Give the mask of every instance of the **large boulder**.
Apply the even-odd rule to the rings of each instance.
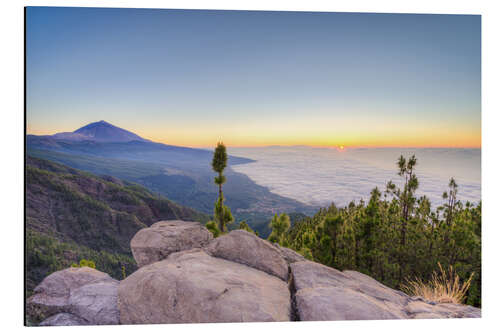
[[[34,318],[40,320],[47,319],[43,325],[57,322],[59,326],[66,322],[70,325],[76,325],[80,322],[96,325],[105,324],[118,324],[117,290],[118,282],[105,273],[101,272],[89,267],[72,268],[73,267],[50,274],[34,289],[34,295],[27,300],[27,312]],[[61,313],[67,313],[63,316],[53,316]]]
[[[456,304],[441,304],[425,300],[420,297],[410,297],[404,293],[390,288],[380,283],[367,275],[354,271],[347,271],[341,272],[335,269],[309,261],[303,261],[290,264],[294,286],[296,290],[295,301],[297,312],[301,320],[363,320],[394,319],[467,318],[480,318],[481,310],[473,307]]]
[[[119,300],[120,320],[122,324],[185,323],[246,322],[290,321],[291,306],[288,284],[278,278],[245,265],[210,256],[202,250],[195,249],[172,254],[167,259],[142,267],[121,282],[118,290]]]
[[[214,256],[249,266],[278,277],[284,281],[288,281],[288,264],[278,249],[269,242],[260,238],[254,234],[243,230],[235,230],[227,234],[212,240],[205,249],[209,253]]]
[[[297,309],[300,320],[305,321],[321,321],[344,320],[366,320],[389,319],[400,319],[406,317],[394,312],[382,302],[362,293],[360,293],[348,288],[336,287],[317,287],[315,288],[305,288],[298,291],[295,296]]]
[[[118,300],[118,286],[119,282],[115,280],[110,280],[106,281],[102,281],[85,285],[71,292],[68,302],[69,302],[69,312],[74,314],[92,324],[99,325],[114,325],[119,324],[119,316],[117,300]]]
[[[165,259],[170,253],[182,251],[205,246],[213,237],[210,231],[197,222],[189,222],[177,220],[161,221],[141,230],[135,234],[131,241],[131,249],[135,260],[140,267]]]
[[[408,303],[409,297],[384,286],[369,277],[359,275],[343,273],[335,269],[309,261],[303,261],[290,264],[295,290],[295,300],[299,318],[304,321],[333,320],[401,319],[408,318],[402,307]]]
[[[55,272],[46,277],[34,290],[34,295],[27,300],[28,310],[32,315],[46,317],[60,312],[64,312],[68,309],[70,293],[74,290],[87,284],[103,281],[108,281],[113,280],[109,275],[89,267],[82,267],[80,268],[73,267]]]

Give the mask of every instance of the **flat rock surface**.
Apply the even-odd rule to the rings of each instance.
[[[308,288],[325,287],[339,287],[341,286],[354,287],[356,284],[352,278],[342,272],[324,265],[310,261],[303,261],[290,264],[296,290]]]
[[[69,298],[69,311],[73,314],[84,319],[88,322],[95,325],[114,325],[119,324],[119,316],[117,300],[118,298],[118,286],[119,282],[115,280],[108,280],[84,285],[72,291]]]
[[[254,234],[243,230],[234,230],[227,234],[219,237],[211,241],[205,250],[213,256],[239,263],[244,264],[270,274],[276,276],[285,281],[288,281],[288,264],[278,249],[269,242],[260,238]]]
[[[120,320],[122,324],[186,323],[247,322],[289,321],[291,311],[290,293],[287,284],[278,278],[245,265],[210,256],[202,250],[197,249],[171,254],[167,259],[141,268],[121,282],[118,290],[119,300]]]
[[[72,314],[68,313],[59,313],[57,314],[52,316],[46,319],[38,325],[41,326],[70,326],[89,325],[89,323],[83,319]]]
[[[354,280],[353,282],[355,286],[354,288],[365,294],[369,295],[379,300],[386,301],[402,306],[408,303],[409,296],[402,292],[388,287],[377,281],[369,276],[356,271],[343,271],[343,273]]]
[[[306,261],[307,259],[303,257],[303,256],[291,249],[285,247],[281,247],[279,244],[275,243],[276,244],[273,244],[278,250],[282,256],[287,262],[288,264],[301,261]]]
[[[189,222],[177,220],[161,221],[141,230],[135,234],[131,241],[131,247],[132,253],[139,267],[140,267],[165,259],[169,254],[194,248],[200,248],[206,245],[213,237],[211,233],[203,226],[197,222]]]

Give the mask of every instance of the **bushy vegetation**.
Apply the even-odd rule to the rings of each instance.
[[[352,202],[345,207],[339,208],[334,205],[319,210],[312,218],[308,218],[296,223],[289,230],[286,223],[282,224],[277,216],[273,217],[271,240],[293,249],[310,259],[341,270],[356,270],[371,276],[388,286],[401,289],[405,281],[418,279],[424,284],[432,283],[439,263],[446,267],[451,267],[460,281],[471,285],[463,298],[468,305],[481,306],[481,203],[475,205],[468,202],[464,204],[457,199],[458,186],[452,177],[448,189],[443,194],[443,204],[433,210],[427,196],[417,197],[418,179],[415,172],[417,160],[413,155],[407,160],[401,156],[397,163],[398,174],[402,179],[402,186],[389,182],[383,194],[378,188],[372,190],[369,201]]]
[[[103,250],[97,251],[73,242],[63,242],[51,236],[43,234],[33,230],[27,230],[26,235],[26,268],[27,294],[30,296],[35,286],[39,284],[45,277],[54,272],[63,269],[76,265],[80,267],[87,266],[94,268],[107,273],[115,279],[123,279],[123,268],[126,274],[130,274],[136,270],[137,266],[132,256],[124,254],[112,253]]]
[[[205,226],[212,234],[215,239],[221,235],[221,232],[215,221],[209,221]]]
[[[73,267],[87,267],[94,268],[95,270],[96,266],[95,263],[91,260],[81,259],[79,263],[74,263],[70,266]]]

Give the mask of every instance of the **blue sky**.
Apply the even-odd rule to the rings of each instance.
[[[156,141],[191,146],[211,145],[220,138],[230,145],[303,144],[326,146],[339,144],[362,146],[481,146],[481,16],[281,12],[163,10],[82,8],[29,7],[27,13],[27,120],[29,133],[44,134],[73,130],[90,122],[102,119]]]

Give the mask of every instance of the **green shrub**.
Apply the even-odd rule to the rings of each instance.
[[[217,238],[221,233],[218,227],[216,222],[214,221],[210,221],[205,225],[208,230],[212,233],[214,238]]]

